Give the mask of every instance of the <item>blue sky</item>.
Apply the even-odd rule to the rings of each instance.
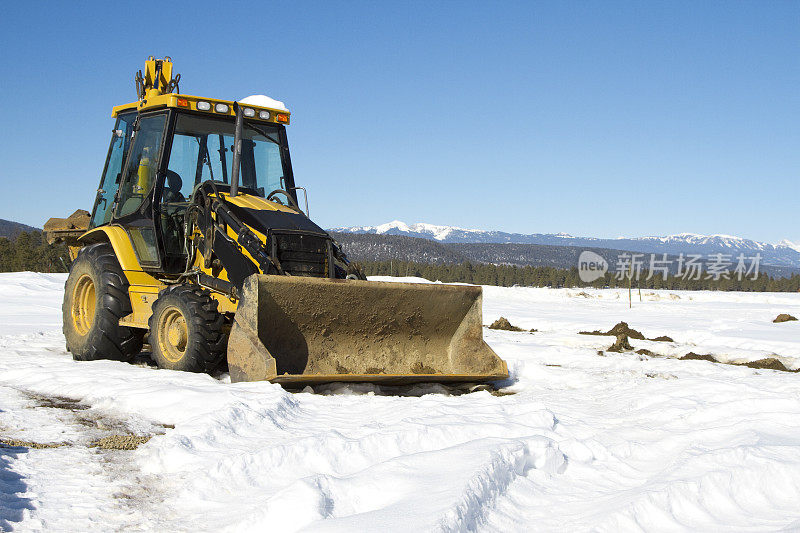
[[[172,56],[185,93],[232,99],[262,92],[285,102],[294,115],[289,131],[297,184],[309,187],[312,218],[325,227],[382,223],[394,219],[529,233],[565,232],[583,236],[614,237],[688,232],[733,234],[761,240],[800,239],[800,2],[462,2],[178,3],[29,3],[6,4],[0,25],[4,79],[0,110],[0,178],[5,192],[0,199],[0,217],[39,226],[50,216],[65,216],[78,207],[90,209],[112,128],[111,106],[135,99],[133,76],[148,55]]]

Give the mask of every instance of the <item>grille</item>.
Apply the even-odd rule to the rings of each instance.
[[[284,271],[292,275],[323,277],[327,276],[327,270],[329,239],[317,235],[299,234],[279,234],[273,233],[273,256],[277,257]]]

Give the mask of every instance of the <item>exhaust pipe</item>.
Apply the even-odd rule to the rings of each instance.
[[[243,121],[243,111],[237,102],[233,102],[233,108],[236,115],[234,142],[234,151],[232,161],[232,168],[231,181],[230,196],[235,198],[238,194],[240,167],[242,147]]]

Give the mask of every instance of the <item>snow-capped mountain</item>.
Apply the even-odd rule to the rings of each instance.
[[[676,244],[681,245],[686,244],[696,246],[711,246],[721,248],[730,248],[752,250],[768,250],[787,247],[786,243],[790,242],[785,240],[776,245],[755,241],[734,236],[724,235],[704,235],[689,233],[682,233],[668,236],[652,236],[637,238],[633,240],[655,242],[666,244]]]
[[[800,241],[795,243],[785,239],[778,243],[778,246],[788,247],[797,251],[800,252]]]
[[[666,236],[652,236],[633,238],[622,237],[614,239],[607,239],[588,237],[576,237],[564,233],[552,234],[525,234],[471,229],[423,223],[407,224],[398,220],[375,226],[361,226],[334,228],[330,231],[344,233],[398,235],[428,239],[446,243],[508,243],[607,248],[647,253],[688,254],[730,254],[735,256],[741,253],[751,256],[757,253],[761,254],[763,264],[767,264],[800,268],[800,243],[795,243],[785,240],[777,244],[772,244],[726,235],[703,235],[691,233],[683,233]]]
[[[482,236],[488,233],[495,233],[482,230],[473,230],[450,226],[445,226],[423,223],[407,224],[401,221],[397,220],[376,226],[367,226],[343,228],[335,228],[331,231],[346,233],[401,235],[432,239],[444,242],[497,242],[484,240]],[[472,235],[475,240],[461,241],[462,235]],[[451,241],[454,237],[458,241]]]

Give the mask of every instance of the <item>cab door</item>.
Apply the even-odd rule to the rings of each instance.
[[[133,124],[137,114],[133,112],[120,115],[117,119],[112,135],[110,146],[91,216],[90,229],[109,223],[112,215],[112,206],[120,184],[124,162],[130,143]]]
[[[114,211],[113,221],[123,227],[129,235],[139,263],[146,270],[158,270],[162,264],[155,227],[154,193],[158,179],[163,179],[161,157],[164,141],[167,115],[165,111],[146,115],[140,115],[134,125],[130,151],[125,162],[120,188],[117,194]]]

